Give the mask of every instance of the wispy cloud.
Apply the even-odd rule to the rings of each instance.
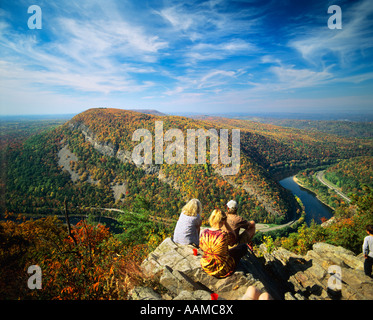
[[[229,78],[234,77],[236,73],[233,71],[216,70],[210,72],[201,78],[199,82],[198,87],[199,89],[209,87],[215,87],[220,85],[224,83],[224,78]],[[211,80],[214,79],[214,81]]]
[[[327,81],[333,78],[333,75],[326,69],[319,72],[306,69],[296,69],[292,67],[276,66],[270,67],[270,71],[274,73],[278,80],[277,87],[278,90],[282,89],[285,90],[297,88],[310,87],[319,86],[323,84]]]
[[[253,54],[255,52],[259,49],[253,44],[241,39],[233,39],[226,42],[218,43],[199,43],[190,47],[188,51],[185,54],[186,59],[187,57],[188,62],[193,62],[205,60],[222,60],[232,56]]]
[[[61,51],[66,45],[65,53],[69,55],[68,49],[74,49],[74,51],[79,57],[89,53],[94,56],[96,55],[100,57],[116,54],[126,57],[127,56],[138,57],[136,59],[153,60],[149,55],[155,54],[160,50],[167,47],[167,42],[162,40],[156,35],[147,35],[140,27],[132,26],[128,23],[124,21],[119,21],[113,22],[107,19],[88,21],[78,21],[68,18],[59,18],[58,22],[65,30],[64,37],[64,41],[60,46]]]
[[[183,13],[178,7],[171,7],[163,9],[159,12],[160,16],[161,16],[166,20],[177,30],[187,31],[192,25],[196,23],[196,20],[200,18],[199,17],[195,15],[187,14]]]
[[[43,10],[43,30],[27,30],[27,24],[20,17],[20,12],[25,9],[23,2],[4,2],[0,11],[0,57],[1,93],[5,96],[3,100],[15,105],[24,103],[17,92],[27,92],[27,97],[45,97],[44,105],[48,104],[55,93],[54,105],[61,105],[61,101],[70,101],[72,96],[80,103],[86,101],[115,106],[129,103],[140,106],[145,100],[148,107],[167,108],[197,105],[197,109],[215,110],[213,105],[228,106],[241,110],[249,106],[270,105],[269,99],[280,105],[278,98],[291,94],[293,101],[303,101],[309,92],[322,92],[326,97],[344,95],[355,97],[360,93],[371,97],[370,85],[373,79],[373,33],[371,17],[373,10],[369,0],[343,1],[341,5],[343,13],[343,30],[331,30],[327,28],[327,4],[321,0],[315,0],[305,10],[298,0],[290,0],[285,2],[252,0],[248,1],[234,1],[218,0],[202,1],[150,0],[146,2],[113,0],[67,1],[55,2],[40,0],[39,3]],[[325,12],[325,17],[319,18],[320,12]]]
[[[3,80],[13,81],[17,80],[24,85],[39,85],[66,88],[70,88],[75,91],[108,93],[113,92],[136,92],[141,91],[153,85],[151,81],[139,80],[129,76],[130,73],[152,73],[156,70],[147,64],[157,60],[159,51],[167,47],[167,42],[162,40],[155,34],[147,34],[141,27],[132,25],[125,21],[111,21],[109,16],[103,16],[101,11],[89,20],[60,17],[57,12],[54,21],[54,27],[50,29],[50,36],[54,39],[53,43],[45,42],[33,35],[17,33],[5,22],[0,25],[2,32],[0,39],[2,46],[6,49],[4,58],[7,63],[0,64]]]
[[[371,0],[363,0],[352,4],[347,7],[343,7],[342,14],[343,20],[342,29],[338,30],[334,29],[332,30],[328,29],[326,24],[314,29],[306,36],[297,37],[290,41],[290,46],[294,48],[301,53],[304,59],[314,64],[321,64],[328,58],[327,55],[333,54],[339,58],[342,64],[349,64],[364,55],[364,51],[373,48],[373,37],[371,16],[373,13],[373,8]]]
[[[191,93],[193,92],[200,96],[208,94],[212,92],[215,93],[223,91],[228,88],[232,85],[232,81],[237,82],[239,77],[246,72],[242,69],[236,70],[222,70],[218,69],[214,70],[195,72],[182,76],[176,78],[177,83],[173,89],[169,89],[164,92],[165,95],[171,96],[175,96],[184,97],[185,92]]]

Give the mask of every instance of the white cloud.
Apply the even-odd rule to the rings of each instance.
[[[372,24],[370,16],[373,14],[373,8],[371,0],[364,0],[342,10],[342,29],[336,29],[330,30],[325,23],[325,26],[316,28],[307,35],[294,40],[290,42],[290,46],[299,51],[306,60],[314,64],[322,63],[329,53],[333,53],[340,58],[341,63],[345,64],[355,60],[367,49],[373,48],[373,41]]]
[[[38,86],[51,87],[69,88],[73,91],[94,92],[108,94],[112,92],[139,92],[154,85],[154,83],[147,81],[139,83],[120,75],[115,75],[105,72],[97,72],[93,74],[89,73],[76,73],[71,71],[63,72],[36,70],[31,70],[25,69],[21,66],[5,61],[0,61],[0,72],[2,76],[2,85],[11,88],[17,88],[33,87],[36,91]]]
[[[225,82],[224,78],[228,77],[229,78],[234,77],[236,73],[234,71],[216,70],[210,72],[204,76],[199,80],[198,89],[209,87],[215,87],[224,84]],[[210,79],[214,79],[213,81]]]
[[[279,81],[278,85],[278,89],[288,89],[308,87],[318,86],[333,78],[333,75],[327,70],[325,70],[318,72],[307,69],[295,69],[291,67],[274,66],[270,68],[270,71],[274,73]]]
[[[264,58],[264,62],[279,64],[270,66],[264,74],[263,77],[259,77],[254,80],[246,81],[246,85],[248,85],[247,92],[251,92],[253,94],[263,94],[267,95],[274,92],[286,92],[290,91],[293,92],[297,89],[308,88],[315,88],[335,83],[336,79],[334,74],[330,71],[333,66],[325,68],[320,71],[314,71],[306,68],[300,69],[294,67],[296,66],[286,66],[279,60],[275,60]]]
[[[87,20],[81,18],[77,19],[55,16],[53,27],[48,30],[54,42],[43,42],[38,39],[38,34],[21,33],[11,29],[10,25],[4,22],[0,24],[0,42],[4,49],[0,67],[2,76],[2,82],[8,86],[31,88],[37,91],[41,88],[48,88],[56,91],[69,89],[74,91],[103,93],[107,94],[113,92],[138,92],[153,86],[154,82],[138,79],[135,75],[155,72],[155,69],[148,64],[158,59],[159,51],[167,47],[167,42],[162,40],[156,35],[147,33],[142,27],[134,26],[125,21],[112,21],[97,13],[100,18]]]
[[[335,81],[350,83],[359,84],[366,81],[371,80],[373,79],[373,72],[366,72],[368,73],[364,73],[347,77],[341,78],[342,79],[338,79]]]
[[[268,55],[266,55],[261,57],[261,63],[264,63],[277,64],[281,65],[281,63],[280,59],[276,58],[272,57],[274,56]]]
[[[244,73],[242,69],[236,71],[228,70],[212,70],[190,74],[187,74],[183,76],[176,77],[177,83],[174,89],[169,89],[164,92],[165,95],[170,96],[185,96],[187,94],[191,95],[195,94],[199,97],[207,93],[214,92],[216,93],[222,91],[224,86],[229,86],[231,80],[236,78]]]
[[[128,23],[124,21],[108,21],[102,20],[82,21],[78,21],[68,18],[60,18],[59,25],[65,29],[63,39],[58,45],[61,52],[74,59],[81,62],[87,61],[87,58],[107,58],[114,55],[125,57],[136,57],[136,60],[154,61],[159,50],[166,48],[168,43],[159,39],[157,35],[148,35],[139,27],[132,26]]]
[[[192,25],[194,19],[192,15],[183,13],[178,10],[177,7],[171,7],[161,10],[159,13],[164,19],[171,23],[174,28],[178,30],[182,30],[185,31],[189,29]]]
[[[200,60],[220,60],[237,55],[245,55],[252,54],[259,50],[256,46],[241,39],[234,39],[229,41],[220,43],[199,43],[195,45],[191,46],[185,54],[185,56],[189,61],[196,62]]]
[[[176,88],[172,90],[168,90],[164,92],[164,94],[170,96],[181,93],[182,92],[187,88],[182,86],[177,86]]]
[[[369,1],[361,0],[351,5],[342,6],[343,14],[343,30],[329,30],[326,23],[328,16],[325,11],[325,24],[320,28],[304,24],[301,17],[290,17],[290,13],[273,10],[278,6],[286,9],[287,5],[256,1],[232,2],[216,0],[179,2],[172,0],[147,2],[147,5],[134,1],[100,0],[57,3],[50,1],[49,11],[43,11],[43,31],[22,30],[8,17],[16,14],[15,4],[5,6],[11,14],[0,8],[0,46],[2,53],[0,64],[2,94],[12,96],[14,106],[17,99],[17,92],[26,92],[31,100],[39,95],[50,101],[54,91],[57,100],[62,101],[61,96],[74,97],[80,102],[109,101],[120,107],[123,101],[141,107],[141,103],[175,103],[178,107],[196,104],[195,108],[234,105],[240,108],[247,104],[259,105],[261,101],[291,93],[293,97],[303,97],[308,91],[302,88],[312,88],[314,93],[320,88],[326,96],[329,89],[336,96],[346,88],[348,94],[353,95],[348,87],[356,88],[356,92],[368,92],[369,81],[373,80],[372,63],[368,61],[372,54],[373,40],[372,24],[369,18],[373,11]],[[283,25],[278,25],[279,32],[275,40],[273,16],[278,14],[277,18],[291,18]],[[309,12],[309,16],[316,16],[316,12]],[[26,100],[21,96],[20,103]],[[360,58],[366,58],[361,64]]]
[[[254,8],[231,11],[229,2],[223,1],[217,1],[197,2],[193,3],[175,1],[177,5],[168,6],[160,10],[154,10],[154,12],[163,18],[166,23],[172,27],[170,30],[163,30],[168,33],[188,38],[194,42],[206,42],[213,39],[218,42],[223,38],[234,34],[239,35],[252,31],[253,26],[257,25],[261,19],[257,15],[263,12],[264,8],[258,9]]]

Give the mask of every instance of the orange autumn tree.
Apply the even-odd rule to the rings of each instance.
[[[2,272],[0,279],[0,299],[126,299],[127,294],[133,285],[146,281],[139,267],[139,257],[143,257],[147,250],[147,246],[126,247],[109,232],[108,228],[100,224],[94,226],[82,221],[72,228],[71,237],[67,235],[65,227],[56,217],[49,216],[41,219],[30,220],[20,217],[15,221],[8,220],[0,222],[0,265]],[[30,290],[27,285],[29,275],[26,270],[32,265],[39,265],[42,271],[42,290]]]

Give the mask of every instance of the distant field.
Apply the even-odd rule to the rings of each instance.
[[[265,118],[254,117],[250,117],[245,119],[262,123],[305,130],[308,131],[315,131],[347,137],[362,138],[373,138],[373,122],[336,121],[310,120],[285,119]]]

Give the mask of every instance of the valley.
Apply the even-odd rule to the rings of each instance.
[[[224,208],[229,199],[235,199],[239,205],[239,214],[245,218],[256,221],[258,231],[253,241],[256,245],[281,246],[293,252],[304,254],[317,242],[327,241],[335,245],[342,245],[358,254],[364,226],[371,221],[373,142],[371,138],[330,134],[318,131],[283,127],[246,120],[211,117],[197,119],[153,113],[149,114],[129,110],[98,108],[90,109],[58,124],[54,121],[40,123],[4,124],[1,140],[1,205],[0,236],[6,246],[4,271],[9,281],[0,290],[13,297],[62,298],[90,299],[95,298],[126,299],[130,287],[125,284],[127,278],[132,283],[154,285],[139,272],[139,266],[146,256],[164,240],[172,235],[182,207],[190,198],[198,198],[203,205],[202,218],[204,227],[208,226],[208,217],[215,207]],[[221,170],[233,163],[213,160],[213,153],[221,153],[222,149],[211,150],[211,137],[206,138],[206,161],[200,163],[196,147],[193,163],[188,163],[193,157],[192,152],[185,152],[183,163],[157,163],[155,149],[166,154],[167,148],[172,158],[177,156],[176,137],[164,139],[162,145],[152,144],[152,163],[134,163],[132,156],[133,150],[146,139],[131,141],[135,130],[144,129],[154,138],[156,121],[162,121],[165,135],[175,129],[184,134],[189,130],[220,133],[222,128],[228,131],[227,157],[232,156],[232,130],[240,130],[239,171],[234,175],[224,175]],[[38,293],[26,292],[13,292],[13,284],[22,279],[24,264],[36,258],[44,271],[47,290]],[[306,195],[314,201],[310,204],[298,198],[297,193],[285,184],[295,174],[303,184],[334,209],[334,222],[329,228],[321,227],[320,223],[330,217],[318,210],[320,203],[313,194]],[[350,204],[318,181],[316,174],[325,170],[325,177],[354,200]],[[66,218],[66,211],[72,224],[72,235],[66,234]],[[194,145],[200,147],[200,140],[195,136]],[[347,236],[345,229],[351,230],[351,236]],[[77,265],[77,253],[82,258]],[[311,222],[313,216],[317,224]],[[144,151],[138,154],[145,157]]]
[[[8,149],[3,155],[9,165],[7,169],[7,195],[1,208],[11,212],[49,214],[61,210],[63,199],[67,198],[72,213],[77,213],[77,208],[90,207],[115,208],[119,210],[133,211],[137,209],[148,210],[150,215],[177,221],[180,209],[188,199],[199,198],[204,205],[203,216],[204,222],[215,206],[222,206],[233,197],[239,203],[240,213],[245,217],[261,223],[284,224],[294,219],[302,211],[290,192],[283,188],[278,182],[283,177],[308,167],[327,166],[345,158],[372,155],[372,140],[365,138],[337,136],[318,132],[283,127],[246,120],[211,117],[200,119],[141,113],[127,110],[99,108],[85,111],[55,129],[30,137],[21,148]],[[234,175],[221,175],[226,165],[210,158],[220,150],[213,150],[211,137],[205,138],[205,163],[199,163],[197,150],[193,153],[187,152],[182,156],[183,160],[191,160],[193,155],[197,161],[190,165],[187,161],[180,163],[167,163],[135,164],[132,158],[132,152],[139,143],[132,140],[134,131],[143,129],[150,134],[155,134],[156,121],[161,122],[166,133],[174,129],[185,133],[194,130],[208,130],[218,132],[222,129],[229,130],[228,149],[232,156],[231,131],[240,129],[240,171]],[[165,150],[174,148],[172,138],[168,143],[162,139],[162,145],[153,145],[152,150]],[[200,151],[200,138],[194,137],[193,144]],[[155,151],[150,158],[158,157]]]

